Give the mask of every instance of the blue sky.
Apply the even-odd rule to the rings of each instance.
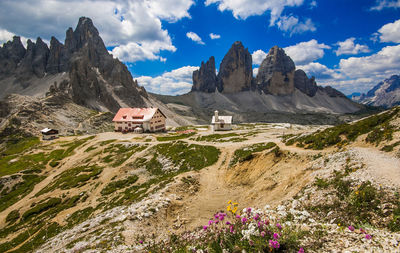
[[[286,53],[295,61],[297,67],[305,70],[307,74],[316,76],[317,83],[321,85],[330,85],[348,94],[359,91],[365,92],[380,81],[394,74],[400,74],[400,0],[337,0],[333,1],[323,0],[148,0],[113,1],[81,0],[54,0],[50,1],[40,0],[1,0],[0,5],[0,42],[4,42],[16,34],[22,36],[24,40],[39,36],[48,42],[53,34],[62,42],[65,37],[65,30],[70,26],[75,27],[79,17],[84,16],[92,18],[108,48],[113,55],[126,63],[134,78],[150,92],[175,95],[189,92],[191,85],[191,74],[200,64],[211,56],[216,58],[216,69],[234,41],[240,40],[253,56],[254,74],[265,55],[273,45],[277,45],[285,49]]]

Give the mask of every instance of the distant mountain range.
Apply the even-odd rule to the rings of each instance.
[[[398,105],[400,105],[400,75],[394,75],[380,82],[369,91],[365,94],[361,94],[357,96],[352,96],[352,99],[355,101],[363,104],[388,108]]]
[[[54,113],[63,107],[74,104],[93,110],[105,112],[115,112],[121,107],[140,107],[153,106],[158,107],[168,116],[168,125],[181,125],[199,123],[208,123],[214,110],[234,116],[235,122],[257,121],[311,123],[335,123],[338,115],[355,112],[363,108],[347,98],[340,92],[330,87],[317,86],[314,77],[308,78],[304,71],[295,68],[294,62],[285,54],[284,50],[276,46],[272,48],[260,66],[257,76],[253,78],[252,57],[248,50],[239,42],[234,43],[220,64],[219,73],[216,74],[214,57],[210,58],[206,63],[202,62],[199,70],[194,71],[192,92],[176,97],[150,94],[133,79],[125,64],[114,58],[107,50],[91,18],[81,17],[75,29],[69,28],[66,32],[64,45],[52,36],[49,48],[40,37],[34,42],[28,40],[26,50],[21,42],[20,37],[16,36],[0,48],[0,99],[4,100],[0,105],[0,128],[6,126],[9,118],[6,114],[16,101],[27,100],[19,110],[12,110],[13,117],[17,117],[29,108],[40,108],[36,103],[47,105],[45,114]],[[62,126],[63,122],[71,128],[78,125],[83,115],[76,115],[79,110],[70,110],[63,116],[57,115],[55,127]],[[8,98],[12,92],[24,96]],[[52,127],[51,123],[43,121],[43,125]],[[56,105],[47,101],[58,101]],[[47,118],[42,115],[35,118]],[[53,110],[55,105],[59,109]],[[27,99],[32,96],[36,99]]]
[[[269,53],[260,65],[257,76],[253,78],[252,57],[248,50],[239,41],[234,43],[221,62],[218,74],[216,74],[214,57],[210,57],[206,63],[202,62],[200,69],[193,72],[193,85],[190,93],[178,96],[170,96],[156,95],[157,98],[165,103],[172,109],[184,115],[196,115],[200,117],[211,114],[213,110],[219,110],[226,114],[233,115],[236,121],[266,121],[273,122],[280,121],[304,123],[313,123],[331,122],[327,118],[333,115],[357,112],[363,107],[347,98],[344,94],[331,87],[322,87],[317,85],[314,77],[308,78],[304,71],[296,68],[294,63],[290,57],[286,55],[283,49],[276,46],[270,49]]]

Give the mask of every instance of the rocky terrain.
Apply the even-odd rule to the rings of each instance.
[[[74,31],[71,27],[66,32],[66,38],[64,44],[60,43],[55,37],[51,37],[50,48],[39,37],[34,43],[29,39],[26,50],[21,42],[20,37],[16,36],[0,48],[0,87],[1,91],[0,116],[0,132],[6,131],[10,122],[21,122],[17,125],[13,124],[14,131],[19,126],[24,133],[37,134],[39,130],[45,127],[58,128],[64,135],[76,132],[98,132],[110,128],[113,113],[121,107],[140,107],[155,106],[160,108],[168,117],[167,124],[173,126],[193,123],[190,118],[183,118],[167,108],[164,104],[148,94],[132,77],[125,64],[114,58],[107,50],[97,30],[89,18],[81,17]],[[95,119],[94,115],[100,115]]]
[[[360,96],[353,96],[352,99],[357,102],[368,105],[376,106],[380,107],[389,108],[400,104],[400,75],[394,75],[389,78],[379,83],[375,86],[369,91],[365,94],[361,94]]]
[[[0,251],[5,252],[98,252],[102,251],[123,252],[159,252],[221,250],[232,252],[244,249],[248,252],[262,250],[297,252],[302,248],[305,252],[350,251],[365,251],[396,252],[400,242],[400,205],[398,201],[400,153],[400,108],[393,109],[352,123],[333,127],[284,124],[243,124],[235,126],[234,130],[218,134],[212,132],[205,126],[189,126],[177,128],[175,133],[141,135],[106,132],[94,135],[71,136],[49,141],[40,141],[34,137],[17,137],[1,144],[0,175]],[[217,234],[225,238],[221,244],[213,244]]]
[[[252,60],[251,55],[241,42],[235,42],[223,59],[220,65],[218,74],[216,74],[214,57],[210,57],[206,63],[202,62],[199,70],[193,71],[193,85],[190,93],[178,96],[172,96],[154,95],[171,109],[182,115],[195,114],[203,124],[212,111],[217,110],[229,115],[233,115],[236,122],[252,122],[256,121],[269,122],[291,122],[307,124],[316,120],[316,124],[341,122],[339,115],[356,112],[365,108],[353,102],[347,98],[340,92],[329,86],[323,87],[317,85],[314,77],[308,78],[304,71],[296,68],[294,63],[290,57],[286,55],[283,49],[276,46],[271,49],[259,68],[257,76],[253,79]]]

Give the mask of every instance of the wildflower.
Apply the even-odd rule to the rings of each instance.
[[[259,221],[257,222],[257,226],[260,228],[262,225],[263,224]]]
[[[227,208],[227,212],[229,212],[233,209],[231,209],[231,205],[228,205]]]
[[[369,240],[373,237],[371,235],[367,234],[365,234],[365,238],[368,240]]]
[[[208,225],[212,225],[213,224],[213,220],[209,220],[208,223]]]
[[[143,244],[143,240],[140,240],[139,243],[142,244]]]
[[[242,217],[240,215],[236,215],[236,218],[239,219]]]
[[[264,223],[265,225],[269,225],[269,220],[268,219],[264,221]]]
[[[203,230],[207,230],[208,226],[204,225],[203,228]]]
[[[247,208],[247,212],[250,213],[251,213],[252,208],[251,210],[251,208]]]
[[[366,231],[362,228],[359,229],[361,233],[366,233]]]
[[[238,206],[234,207],[235,208],[231,211],[234,215],[235,214],[238,208],[236,207]]]
[[[249,242],[250,246],[253,246],[254,244],[254,243],[251,239]]]
[[[282,228],[282,226],[278,223],[277,222],[276,226],[280,231]]]
[[[242,223],[245,224],[247,220],[247,218],[245,217],[242,218]]]
[[[354,227],[350,225],[349,227],[348,225],[348,229],[353,232],[355,229]]]
[[[275,233],[273,234],[273,238],[276,240],[280,238],[279,234]]]
[[[299,253],[304,253],[304,249],[302,248],[300,248],[298,252]]]
[[[229,199],[228,204],[231,204],[232,202],[232,200],[230,200]]]
[[[260,214],[256,214],[254,218],[254,220],[258,220],[260,216],[258,215]]]
[[[261,237],[265,237],[265,231],[263,231],[260,233]]]
[[[233,233],[234,233],[234,229],[233,228],[235,227],[231,226],[230,227],[230,232]]]
[[[231,224],[228,220],[226,223],[226,225],[230,225]]]
[[[274,240],[269,240],[269,246],[272,248],[278,249],[280,246],[279,242]]]

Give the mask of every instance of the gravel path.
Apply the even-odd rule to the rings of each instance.
[[[400,188],[400,159],[394,157],[382,152],[375,149],[369,148],[354,147],[352,149],[357,159],[365,164],[365,167],[362,171],[363,175],[359,175],[364,178],[375,182],[382,185],[391,186],[398,188]]]

